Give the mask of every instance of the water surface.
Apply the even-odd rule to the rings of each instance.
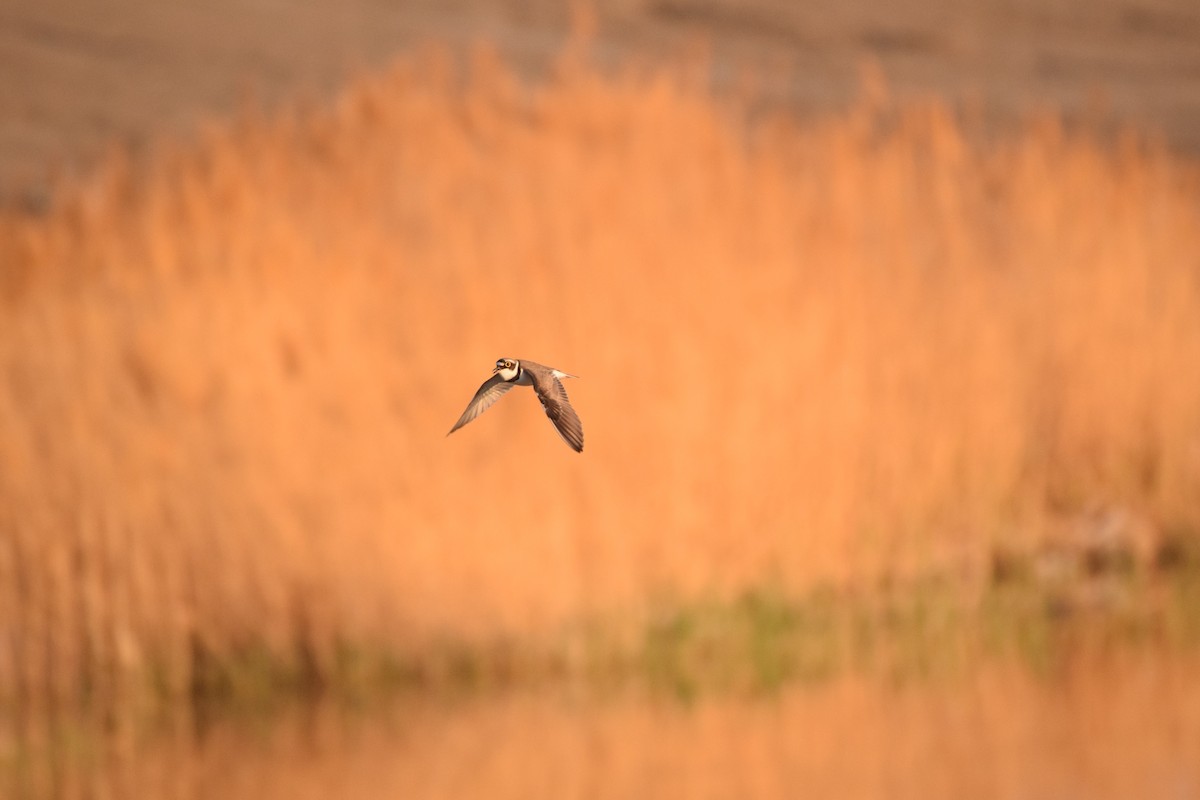
[[[1200,666],[1195,659],[1143,652],[1090,659],[1041,675],[1024,666],[989,665],[958,676],[899,681],[879,676],[847,675],[819,684],[793,686],[771,695],[703,695],[688,701],[631,687],[604,695],[565,686],[542,692],[516,691],[453,698],[413,696],[353,710],[336,703],[321,703],[269,715],[222,715],[210,720],[183,719],[151,731],[84,725],[39,735],[32,744],[5,729],[2,795],[19,798],[289,798],[605,798],[966,798],[1200,798]]]

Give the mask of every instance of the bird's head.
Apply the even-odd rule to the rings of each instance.
[[[515,380],[519,372],[518,363],[515,359],[507,358],[502,358],[497,360],[493,373],[499,374],[505,382]]]

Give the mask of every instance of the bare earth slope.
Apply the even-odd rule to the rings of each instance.
[[[380,64],[418,42],[437,39],[457,48],[485,38],[528,69],[537,70],[557,50],[570,19],[562,3],[470,0],[385,3],[378,0],[214,0],[204,3],[116,0],[112,2],[0,0],[0,199],[39,203],[47,173],[87,169],[113,140],[136,149],[162,133],[187,135],[206,117],[231,113],[248,94],[269,103],[291,95],[326,95],[356,68]],[[729,77],[732,65],[766,66],[772,94],[807,111],[843,104],[856,87],[858,64],[876,58],[899,94],[930,91],[978,97],[1000,119],[1048,105],[1075,116],[1099,104],[1120,119],[1163,134],[1178,149],[1200,150],[1200,6],[1192,0],[991,0],[978,3],[919,0],[874,3],[863,0],[817,0],[800,4],[779,0],[617,0],[597,8],[599,56],[616,64],[626,52],[665,53],[697,37],[712,38],[715,78]]]

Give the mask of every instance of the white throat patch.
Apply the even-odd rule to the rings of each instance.
[[[497,373],[505,382],[511,382],[517,379],[521,372],[520,363],[514,360],[512,368],[500,368]]]

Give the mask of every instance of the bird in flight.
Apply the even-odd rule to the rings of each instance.
[[[532,386],[547,415],[562,439],[577,453],[583,450],[583,435],[581,423],[569,400],[560,379],[574,376],[556,369],[529,361],[509,358],[497,359],[492,377],[481,385],[459,419],[447,435],[459,429],[479,416],[496,402],[502,395],[515,386]]]

